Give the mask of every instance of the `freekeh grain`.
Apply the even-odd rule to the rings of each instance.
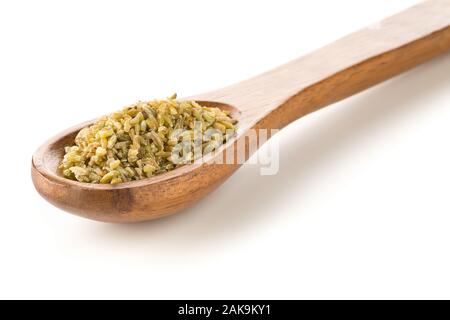
[[[174,169],[180,166],[191,163],[200,156],[215,150],[235,134],[236,121],[230,117],[229,112],[215,107],[205,107],[194,101],[178,101],[175,94],[164,100],[155,100],[146,102],[140,101],[111,114],[99,118],[94,124],[80,130],[75,139],[74,145],[66,147],[64,157],[59,167],[65,177],[73,180],[90,183],[115,184],[148,178]],[[196,133],[200,132],[200,138]]]

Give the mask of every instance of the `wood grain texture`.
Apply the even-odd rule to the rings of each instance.
[[[343,99],[403,72],[448,51],[450,47],[450,0],[429,0],[391,17],[375,25],[352,34],[314,52],[254,78],[216,91],[192,97],[207,104],[233,110],[233,116],[239,120],[238,137],[222,148],[221,153],[241,141],[249,129],[272,128],[280,129],[295,120],[339,100]],[[67,130],[48,141],[34,154],[32,162],[32,178],[38,192],[51,203],[67,211],[96,220],[114,222],[131,222],[153,219],[177,212],[191,205],[215,189],[237,169],[240,165],[199,164],[185,166],[164,174],[144,180],[114,185],[102,185],[81,183],[63,178],[57,170],[57,166],[64,152],[64,146],[71,144],[76,133],[89,123],[85,123]]]

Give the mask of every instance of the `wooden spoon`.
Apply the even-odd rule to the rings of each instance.
[[[251,129],[272,128],[281,129],[292,121],[332,103],[350,96],[396,75],[449,50],[450,46],[450,0],[434,0],[424,2],[375,25],[352,34],[314,52],[261,75],[226,88],[193,97],[204,104],[232,110],[233,116],[238,120],[239,130],[236,137],[220,150],[224,153]],[[37,150],[32,159],[32,179],[37,190],[44,198],[61,209],[92,219],[111,222],[131,222],[153,219],[177,212],[193,204],[218,187],[238,168],[239,164],[199,164],[187,165],[167,173],[143,180],[113,185],[87,184],[65,179],[56,169],[63,156],[65,146],[72,144],[78,131],[91,122],[87,122],[66,130],[50,140]],[[223,156],[221,152],[214,156]]]

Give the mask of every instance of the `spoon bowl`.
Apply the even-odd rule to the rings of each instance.
[[[204,157],[204,163],[183,166],[176,169],[147,179],[117,184],[93,184],[80,182],[68,179],[64,177],[58,167],[64,155],[64,147],[72,145],[76,135],[81,129],[93,123],[91,120],[73,127],[55,136],[37,150],[32,159],[32,180],[38,191],[44,198],[54,205],[62,209],[90,219],[107,222],[118,222],[141,221],[157,218],[179,211],[191,205],[213,190],[239,167],[230,165],[209,163],[214,162],[215,158],[222,156],[225,148],[236,141],[236,137],[231,139],[228,144],[223,146],[216,152]],[[238,119],[240,112],[234,107],[220,103],[205,101],[198,101],[202,106],[215,107],[230,111],[231,118]]]
[[[78,131],[93,122],[87,122],[66,130],[50,140],[37,150],[32,159],[31,173],[36,190],[49,202],[62,209],[90,219],[109,222],[133,222],[153,219],[177,212],[193,204],[215,189],[240,167],[240,163],[219,164],[217,160],[229,151],[236,157],[237,146],[241,143],[245,148],[245,161],[254,150],[249,147],[246,137],[250,130],[280,129],[295,120],[328,105],[357,93],[449,51],[450,47],[450,9],[449,0],[429,0],[384,20],[373,27],[363,29],[305,56],[256,77],[216,91],[189,98],[207,106],[214,106],[231,111],[231,116],[238,121],[236,136],[213,153],[205,156],[202,163],[182,166],[174,170],[148,179],[112,185],[82,183],[64,178],[57,169],[64,153],[64,147],[72,144]]]

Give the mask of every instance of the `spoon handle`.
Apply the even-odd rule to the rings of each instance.
[[[206,95],[210,99],[214,99],[232,104],[242,111],[242,118],[250,127],[269,128],[281,128],[302,116],[359,92],[416,66],[450,49],[450,0],[429,0],[341,39],[306,56],[297,59],[264,74]]]

